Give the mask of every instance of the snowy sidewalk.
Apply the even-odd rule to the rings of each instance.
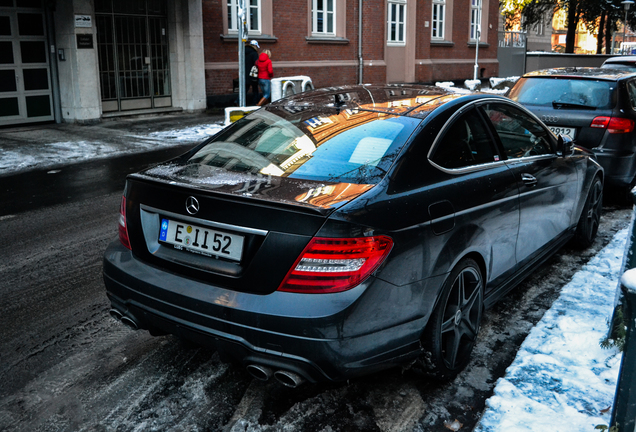
[[[165,147],[189,144],[195,145],[223,128],[224,116],[216,115],[183,113],[176,115],[106,121],[92,125],[66,124],[51,124],[19,127],[0,130],[0,176],[13,174],[18,172],[44,168],[109,157],[126,153],[135,153],[155,150]]]
[[[571,432],[594,431],[597,425],[609,425],[620,366],[621,354],[616,348],[605,350],[600,347],[600,341],[607,335],[608,329],[607,321],[612,314],[623,258],[628,228],[617,233],[611,243],[585,265],[562,290],[560,296],[526,338],[513,362],[508,368],[504,377],[499,379],[492,397],[488,399],[482,418],[473,431],[477,432],[532,431]]]

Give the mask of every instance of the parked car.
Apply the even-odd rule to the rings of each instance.
[[[524,75],[508,93],[511,99],[524,105],[540,118],[554,133],[564,135],[573,139],[576,144],[592,151],[605,170],[606,186],[623,190],[632,189],[636,175],[636,136],[634,132],[636,117],[636,74],[630,72],[600,68],[556,68],[532,72]]]
[[[619,56],[608,58],[601,66],[601,68],[605,68],[622,70],[626,70],[630,72],[636,72],[636,56],[625,55],[623,56]]]
[[[505,97],[480,94],[461,95],[426,86],[347,86],[313,91],[282,99],[248,115],[180,157],[127,177],[120,210],[119,237],[105,250],[103,276],[113,315],[134,328],[148,329],[152,335],[167,333],[216,348],[226,358],[238,360],[257,379],[275,378],[291,387],[307,381],[342,380],[420,359],[439,377],[452,378],[468,363],[485,307],[491,306],[571,238],[585,247],[595,239],[601,211],[603,171],[590,153],[554,136],[535,115]]]

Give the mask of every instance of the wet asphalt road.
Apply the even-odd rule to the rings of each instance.
[[[190,143],[185,145],[160,149],[151,152],[130,154],[104,159],[55,167],[33,170],[5,176],[0,176],[0,216],[21,213],[26,211],[35,210],[58,204],[69,203],[123,190],[126,175],[140,170],[153,164],[173,158],[191,149],[194,145]]]
[[[54,174],[46,174],[52,169],[0,178],[2,213],[0,217],[0,424],[1,431],[259,431],[447,431],[445,423],[458,419],[464,432],[473,428],[495,383],[513,359],[521,341],[558,295],[558,291],[580,267],[629,222],[630,209],[615,206],[606,208],[595,245],[584,251],[565,248],[486,314],[473,359],[467,369],[451,383],[437,383],[416,368],[396,369],[344,383],[325,385],[304,385],[297,389],[286,389],[274,381],[264,383],[251,378],[241,367],[224,363],[212,349],[187,346],[170,336],[153,338],[144,331],[133,332],[108,316],[109,305],[101,277],[102,253],[108,243],[117,237],[118,208],[125,174],[171,156],[156,154],[156,161],[146,154],[69,166]]]

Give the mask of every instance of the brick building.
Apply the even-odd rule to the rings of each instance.
[[[479,49],[479,72],[482,77],[498,76],[497,45],[498,0],[490,0],[459,0],[246,0],[249,38],[257,40],[262,48],[271,50],[275,76],[309,75],[316,87],[359,83],[376,83],[427,82],[468,79],[473,77],[474,71],[477,24],[481,5],[481,35]],[[232,80],[238,76],[236,0],[202,0],[206,90],[209,101],[232,92]]]

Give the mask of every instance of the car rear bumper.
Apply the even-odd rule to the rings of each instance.
[[[397,365],[421,353],[419,338],[433,307],[434,295],[424,295],[427,290],[441,286],[443,275],[400,288],[373,277],[354,289],[337,294],[304,294],[279,292],[263,295],[236,292],[179,276],[141,262],[132,253],[117,242],[112,242],[104,254],[104,280],[108,296],[114,308],[135,321],[139,328],[167,332],[216,349],[222,354],[239,361],[245,366],[252,364],[293,372],[312,382],[328,380],[338,381]]]
[[[600,165],[604,168],[605,176],[605,185],[615,187],[625,187],[630,186],[636,174],[636,154],[632,153],[627,153],[623,151],[618,151],[610,149],[603,149],[595,148],[593,151]]]

